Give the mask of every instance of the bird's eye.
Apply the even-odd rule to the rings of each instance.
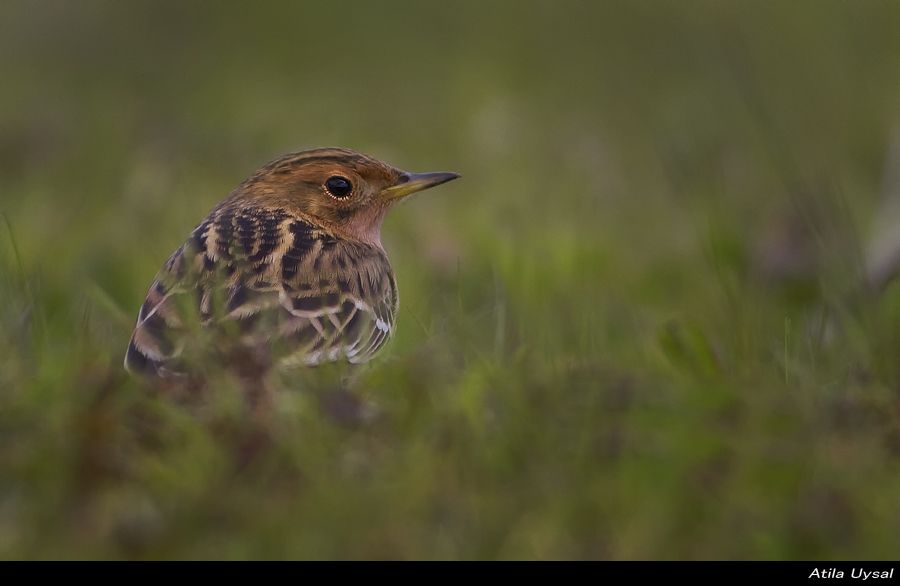
[[[334,197],[339,199],[344,198],[350,195],[353,189],[352,183],[346,178],[339,176],[331,176],[326,181],[324,185],[329,194]]]

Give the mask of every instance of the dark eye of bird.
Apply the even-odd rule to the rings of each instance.
[[[325,187],[329,193],[331,195],[336,198],[343,198],[348,196],[352,192],[353,186],[349,180],[340,176],[332,176],[327,179],[325,183]]]

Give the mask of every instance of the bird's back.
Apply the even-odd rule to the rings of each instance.
[[[388,260],[381,247],[339,237],[303,217],[279,207],[250,206],[226,199],[192,233],[187,242],[172,254],[154,281],[141,308],[124,362],[130,371],[165,377],[189,370],[192,352],[203,345],[197,336],[213,334],[217,342],[263,354],[272,365],[299,366],[341,360],[357,363],[368,361],[391,335],[398,302],[395,280]]]

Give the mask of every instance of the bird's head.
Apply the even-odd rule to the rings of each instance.
[[[409,173],[366,155],[348,149],[326,148],[293,153],[279,158],[263,167],[237,189],[233,196],[243,203],[282,207],[309,217],[326,227],[362,241],[380,245],[380,227],[386,212],[393,204],[409,195],[458,178],[459,174],[447,172],[427,173]]]

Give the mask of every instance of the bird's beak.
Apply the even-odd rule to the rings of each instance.
[[[396,184],[383,190],[382,195],[387,200],[394,200],[402,198],[409,195],[450,181],[459,178],[460,174],[449,172],[432,172],[430,173],[402,173]]]

